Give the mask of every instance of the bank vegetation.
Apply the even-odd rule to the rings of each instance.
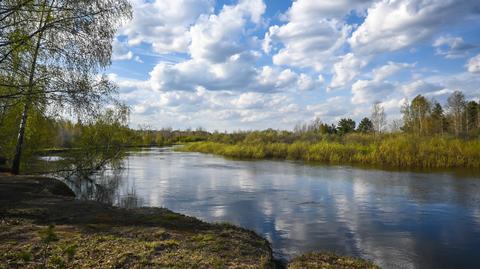
[[[319,119],[295,127],[294,131],[269,130],[231,133],[215,133],[209,136],[207,141],[187,144],[177,150],[217,154],[229,157],[247,159],[281,159],[340,164],[357,164],[386,166],[402,168],[452,168],[457,167],[480,168],[480,106],[475,100],[467,101],[461,92],[456,91],[448,99],[445,110],[439,103],[419,95],[402,107],[403,121],[393,121],[388,131],[384,108],[378,102],[373,105],[372,116],[363,118],[357,127],[354,120],[347,118],[341,119],[337,125],[324,123]]]

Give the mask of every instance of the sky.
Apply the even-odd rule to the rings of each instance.
[[[370,116],[372,104],[377,101],[384,107],[389,121],[399,119],[401,105],[420,94],[444,104],[452,91],[461,90],[467,98],[477,100],[480,96],[480,1],[476,0],[281,0],[131,0],[134,18],[122,25],[113,44],[112,64],[105,73],[119,86],[118,98],[131,107],[130,127],[137,127],[186,129],[201,127],[208,130],[228,131],[262,129],[292,129],[296,124],[318,118],[327,123],[335,123],[342,118],[351,118],[357,121],[366,116]]]

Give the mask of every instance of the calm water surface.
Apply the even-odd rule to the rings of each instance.
[[[287,259],[299,253],[325,250],[370,259],[384,268],[477,268],[480,261],[480,179],[478,175],[462,175],[453,172],[433,173],[393,172],[355,168],[347,166],[315,166],[283,161],[238,161],[205,154],[173,152],[169,149],[148,149],[129,153],[125,163],[125,169],[115,176],[119,180],[99,182],[114,190],[104,195],[119,205],[154,206],[166,207],[174,211],[215,222],[227,221],[253,230],[266,237],[272,243],[276,256]],[[87,197],[91,197],[85,186],[77,186],[77,192]]]

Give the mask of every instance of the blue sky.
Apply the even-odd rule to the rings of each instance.
[[[119,85],[119,98],[132,107],[131,126],[186,128],[203,127],[210,130],[266,129],[292,129],[295,124],[319,117],[323,122],[334,123],[345,116],[357,120],[370,115],[371,105],[377,101],[382,103],[390,121],[399,119],[401,105],[419,93],[443,103],[454,90],[462,90],[469,99],[478,99],[480,95],[480,0],[304,0],[290,1],[263,0],[149,0],[133,0],[133,19],[122,26],[114,43],[113,63],[106,73]]]

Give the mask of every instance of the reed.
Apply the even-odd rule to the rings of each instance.
[[[358,135],[347,136],[340,141],[321,140],[317,141],[297,141],[290,143],[274,143],[262,142],[250,143],[246,139],[232,144],[212,141],[189,143],[177,149],[181,151],[208,153],[234,158],[251,159],[282,159],[343,164],[361,164],[376,165],[405,168],[450,168],[457,167],[480,168],[480,140],[464,140],[448,137],[424,137],[405,134],[391,134],[376,138],[372,136]]]

